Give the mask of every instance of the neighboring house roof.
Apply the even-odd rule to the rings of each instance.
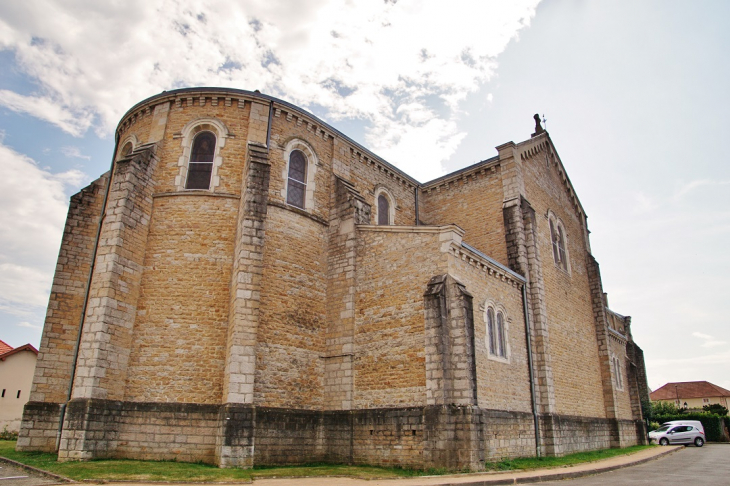
[[[0,340],[0,355],[4,354],[4,353],[13,349],[13,347],[4,342],[5,341]]]
[[[719,397],[730,397],[730,391],[706,381],[697,381],[693,382],[684,382],[668,383],[651,393],[650,396],[651,400],[676,400],[679,395],[679,399],[694,398]]]
[[[10,347],[9,346],[10,350],[3,351],[5,352],[0,351],[0,361],[4,361],[8,357],[19,352],[26,351],[26,350],[31,351],[37,355],[39,351],[35,347],[30,344],[25,344],[25,345],[15,348]]]

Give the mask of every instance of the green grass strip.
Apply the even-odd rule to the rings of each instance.
[[[310,464],[298,466],[257,466],[252,469],[220,468],[209,464],[168,461],[147,461],[123,459],[96,460],[81,462],[58,462],[55,454],[36,452],[15,452],[15,441],[0,441],[0,456],[31,466],[76,480],[193,482],[248,482],[256,478],[334,476],[340,476],[364,479],[372,479],[410,477],[429,475],[441,475],[457,472],[444,469],[419,470],[403,468],[390,468],[371,466],[337,465],[327,464]],[[550,467],[557,467],[593,461],[636,452],[651,446],[636,446],[623,449],[612,449],[574,454],[558,458],[520,458],[485,464],[488,470],[498,471],[505,470],[520,470]]]
[[[531,457],[508,459],[496,462],[490,462],[486,463],[486,469],[493,471],[526,470],[545,468],[564,467],[584,463],[593,462],[618,456],[632,454],[649,448],[656,447],[651,445],[638,445],[625,448],[606,449],[586,452],[575,453],[560,457]]]

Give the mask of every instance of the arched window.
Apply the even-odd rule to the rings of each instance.
[[[555,216],[551,211],[548,216],[552,251],[555,263],[562,269],[566,271],[569,271],[568,258],[568,254],[566,242],[566,237],[563,225]]]
[[[506,357],[504,323],[504,317],[502,312],[498,311],[496,315],[497,319],[497,330],[496,328],[497,336],[497,356],[502,357]]]
[[[489,353],[492,355],[496,355],[496,347],[497,349],[496,341],[495,322],[494,311],[490,306],[487,310],[487,336],[489,344]]]
[[[560,258],[559,253],[557,241],[558,241],[558,235],[554,223],[552,219],[550,219],[549,222],[552,248],[554,260],[556,263],[560,263]]]
[[[120,152],[122,157],[126,157],[127,156],[132,152],[133,148],[133,143],[129,140],[122,148],[121,152]]]
[[[488,353],[490,357],[505,360],[508,354],[506,321],[504,313],[501,309],[491,304],[487,306],[485,315],[487,336],[486,337],[487,341]]]
[[[287,189],[287,203],[298,208],[304,209],[305,205],[305,201],[307,180],[307,159],[303,152],[299,150],[294,150],[290,153],[289,162]]]
[[[614,376],[616,388],[619,390],[623,390],[623,377],[621,371],[621,366],[620,359],[614,355],[610,358],[614,369]]]
[[[395,224],[395,200],[391,192],[385,186],[377,186],[374,190],[375,202],[373,218],[377,225],[391,225]]]
[[[390,204],[387,197],[382,193],[377,197],[378,213],[378,218],[377,225],[390,225]]]
[[[118,147],[117,160],[123,159],[129,156],[138,145],[139,143],[135,134],[128,134],[124,139],[120,140]]]
[[[216,139],[215,135],[209,131],[201,131],[194,138],[191,152],[185,189],[200,189],[209,190],[215,152]]]
[[[557,242],[558,248],[559,259],[562,267],[567,270],[567,262],[565,246],[565,239],[562,227],[558,225],[558,238]]]

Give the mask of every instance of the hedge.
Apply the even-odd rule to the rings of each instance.
[[[705,431],[706,440],[709,441],[718,442],[723,440],[723,435],[722,428],[723,418],[715,414],[704,412],[688,412],[676,415],[658,415],[654,417],[655,421],[661,424],[666,422],[680,420],[697,420],[701,422]]]

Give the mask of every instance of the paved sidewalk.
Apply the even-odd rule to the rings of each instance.
[[[254,479],[254,486],[416,486],[480,486],[531,483],[567,479],[602,473],[630,466],[641,464],[680,450],[685,446],[669,446],[648,449],[632,454],[579,465],[558,468],[542,469],[520,472],[515,471],[503,472],[493,472],[409,478],[369,480],[335,477],[327,477],[264,479]],[[109,482],[104,486],[150,486],[143,483],[115,483]]]

